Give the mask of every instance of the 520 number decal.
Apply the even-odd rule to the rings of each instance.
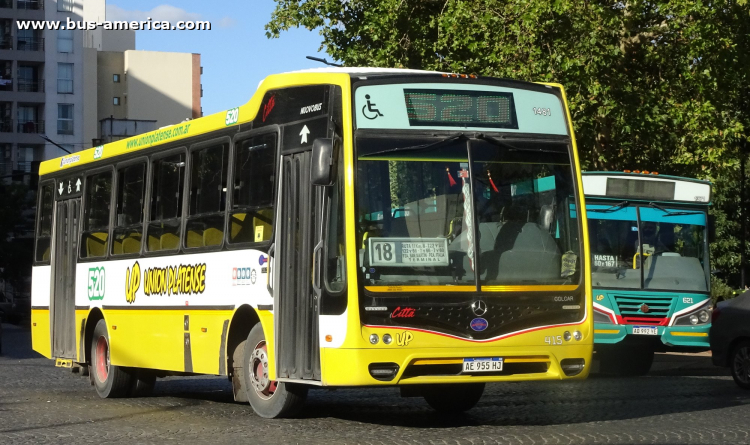
[[[551,116],[551,109],[549,108],[540,108],[534,107],[532,112],[536,115],[547,116]]]
[[[226,113],[225,122],[226,126],[229,126],[237,123],[239,119],[239,108],[235,108],[228,110]]]

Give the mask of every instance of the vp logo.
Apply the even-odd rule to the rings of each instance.
[[[126,288],[126,301],[131,304],[134,303],[136,297],[136,293],[140,286],[141,274],[139,263],[135,262],[132,268],[132,272],[129,267],[126,271],[126,278],[125,282]]]
[[[404,331],[404,332],[397,334],[396,335],[396,345],[399,346],[406,346],[412,341],[414,337],[412,333],[409,331]]]
[[[363,116],[370,120],[373,120],[380,116],[381,117],[384,115],[376,108],[376,104],[370,101],[370,95],[365,95],[365,99],[367,100],[366,106],[365,104],[362,109]]]

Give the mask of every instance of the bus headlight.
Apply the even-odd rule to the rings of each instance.
[[[683,315],[677,318],[674,323],[674,326],[690,326],[703,325],[709,323],[711,319],[711,312],[712,310],[708,302],[689,314]]]
[[[379,342],[379,336],[376,334],[371,334],[369,338],[371,344],[375,345],[376,344]]]

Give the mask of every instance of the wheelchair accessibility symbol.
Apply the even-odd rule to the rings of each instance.
[[[367,100],[367,104],[363,106],[362,110],[363,116],[370,120],[373,120],[380,116],[381,118],[383,115],[376,107],[376,103],[371,103],[370,99],[370,95],[364,95]]]

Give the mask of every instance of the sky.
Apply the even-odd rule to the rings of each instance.
[[[201,64],[204,68],[202,79],[204,94],[202,101],[203,112],[207,115],[238,106],[248,101],[262,79],[270,74],[308,68],[323,67],[321,63],[308,60],[304,56],[328,57],[323,53],[318,52],[322,39],[317,30],[293,29],[283,33],[279,39],[268,39],[265,35],[264,25],[269,21],[276,4],[273,0],[166,0],[107,0],[107,20],[145,20],[147,16],[155,20],[166,20],[174,23],[181,20],[207,20],[212,22],[212,29],[208,31],[136,31],[136,50],[201,53]]]

